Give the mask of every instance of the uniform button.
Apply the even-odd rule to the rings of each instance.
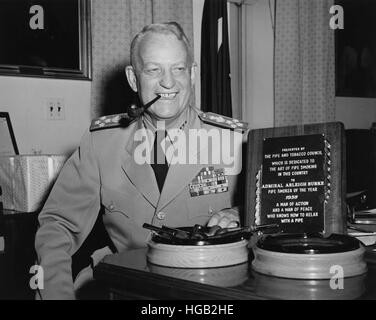
[[[166,216],[166,213],[165,213],[161,211],[162,212],[158,212],[157,214],[157,218],[160,220],[164,220]]]
[[[110,212],[111,211],[115,209],[113,208],[115,208],[113,204],[112,203],[109,207]]]

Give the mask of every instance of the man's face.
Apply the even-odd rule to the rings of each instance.
[[[137,70],[132,71],[135,75],[135,81],[129,80],[133,89],[138,92],[143,104],[147,103],[156,97],[157,94],[162,97],[147,110],[156,119],[163,120],[174,119],[188,106],[192,90],[193,80],[193,76],[191,73],[191,65],[186,48],[183,42],[178,40],[175,35],[169,35],[150,33],[145,35],[139,44]]]

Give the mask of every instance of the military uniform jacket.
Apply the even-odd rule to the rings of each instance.
[[[60,174],[39,217],[40,226],[36,238],[36,246],[39,262],[44,271],[44,288],[41,292],[43,298],[54,299],[74,299],[74,294],[71,267],[71,258],[89,234],[96,220],[101,206],[105,209],[103,221],[109,236],[119,252],[128,249],[144,247],[150,238],[150,231],[141,227],[145,222],[160,226],[164,225],[173,227],[188,226],[207,223],[213,213],[225,208],[233,207],[237,181],[238,171],[225,173],[228,188],[218,188],[208,192],[210,184],[205,179],[208,171],[224,169],[223,163],[207,164],[179,164],[170,164],[163,189],[159,192],[154,172],[148,163],[138,164],[134,156],[135,150],[140,144],[135,142],[135,134],[144,128],[141,118],[125,128],[117,127],[87,132],[83,137],[79,147],[68,160]],[[232,130],[205,123],[192,108],[184,130],[195,129],[216,130],[221,134]],[[199,147],[189,150],[190,155],[199,154],[221,147],[203,143]]]

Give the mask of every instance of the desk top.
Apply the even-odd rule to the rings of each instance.
[[[324,299],[376,299],[376,251],[368,250],[366,257],[368,264],[368,274],[344,279],[344,289],[334,290],[330,288],[330,280],[302,280],[281,278],[263,275],[253,271],[250,263],[227,267],[202,269],[189,269],[165,267],[150,264],[146,259],[147,248],[133,250],[108,256],[98,264],[94,271],[94,276],[97,280],[104,281],[110,289],[120,293],[130,293],[140,298],[163,299],[259,299]]]
[[[0,215],[3,216],[8,217],[12,217],[29,216],[34,217],[38,215],[40,211],[31,212],[27,212],[19,211],[8,209],[4,209],[0,210]]]

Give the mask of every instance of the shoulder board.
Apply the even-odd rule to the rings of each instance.
[[[94,131],[109,128],[113,128],[123,126],[127,126],[130,122],[132,120],[128,115],[127,113],[122,113],[124,114],[119,114],[104,116],[95,119],[91,121],[90,131]]]
[[[240,130],[245,131],[248,129],[248,123],[229,117],[214,113],[210,112],[200,112],[199,117],[203,122],[217,126],[230,129],[236,129]]]

